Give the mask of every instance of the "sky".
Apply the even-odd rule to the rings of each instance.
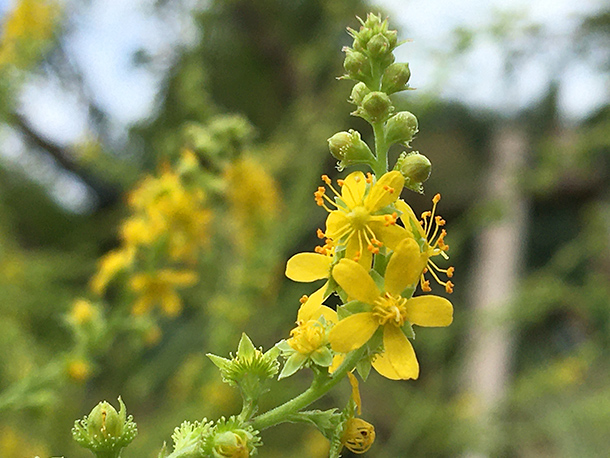
[[[390,25],[400,29],[400,36],[413,40],[396,49],[397,61],[409,62],[412,73],[411,85],[421,94],[440,95],[442,99],[459,101],[476,108],[496,110],[511,116],[543,97],[552,79],[558,80],[560,109],[567,122],[584,118],[608,102],[610,87],[608,76],[595,71],[585,64],[570,60],[570,66],[565,65],[566,49],[571,47],[579,16],[596,11],[602,7],[604,0],[459,0],[418,0],[378,0],[378,4],[390,14]],[[184,15],[159,18],[149,14],[154,0],[92,0],[87,8],[82,0],[63,0],[67,4],[80,5],[78,15],[71,16],[71,29],[64,44],[76,67],[82,71],[87,85],[96,102],[110,114],[111,122],[120,133],[127,126],[142,120],[154,110],[160,78],[176,57],[176,46],[185,46],[197,39],[194,27]],[[33,77],[21,95],[22,110],[40,132],[59,144],[68,144],[83,140],[89,129],[78,94],[70,93],[60,82]],[[538,22],[553,39],[533,48],[519,28],[511,31],[501,44],[486,32],[502,13],[522,17],[520,24]],[[450,58],[456,27],[480,32],[469,51],[457,58]],[[76,208],[85,206],[82,189],[66,193],[60,183],[70,180],[63,175],[62,179],[52,178],[54,193],[63,204]],[[508,61],[502,52],[506,44],[528,49],[533,55],[516,63],[511,78],[506,77],[505,66]],[[18,161],[23,159],[16,140],[5,136],[0,153]],[[133,66],[133,53],[142,49],[156,62],[152,69]],[[187,9],[203,3],[196,0],[173,0]],[[11,7],[15,0],[0,0],[0,15]],[[37,168],[48,169],[44,164]]]

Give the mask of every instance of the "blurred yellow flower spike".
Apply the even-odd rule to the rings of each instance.
[[[20,68],[26,68],[36,59],[47,41],[52,38],[54,29],[58,21],[60,6],[55,2],[44,0],[19,0],[13,10],[8,13],[3,25],[0,40],[0,67],[9,63]]]
[[[73,380],[79,383],[83,383],[89,379],[92,374],[92,370],[91,366],[89,362],[83,359],[73,359],[68,362],[66,369],[68,376]]]
[[[224,176],[226,187],[226,194],[229,205],[231,220],[236,227],[235,231],[230,234],[234,236],[237,245],[243,248],[252,248],[256,243],[257,237],[278,215],[281,204],[281,195],[278,186],[273,177],[265,167],[253,157],[243,156],[227,167]]]
[[[326,188],[320,186],[314,194],[317,204],[325,208],[329,213],[326,223],[326,229],[325,236],[346,247],[346,258],[354,260],[367,268],[371,266],[373,254],[379,253],[381,246],[386,245],[392,251],[401,240],[409,236],[409,232],[396,224],[398,214],[387,207],[395,203],[399,197],[404,185],[404,178],[397,170],[385,174],[376,181],[373,175],[369,174],[365,176],[362,172],[354,172],[338,182],[341,187],[341,194],[333,187],[331,181],[326,175],[321,176],[323,180],[335,195],[334,200],[326,195]]]
[[[168,269],[164,269],[151,273],[140,273],[136,274],[131,278],[130,285],[133,291],[137,293],[138,297],[131,308],[134,315],[141,315],[150,311],[155,305],[159,305],[163,313],[171,317],[177,316],[181,312],[183,304],[181,299],[176,290],[178,288],[192,286],[198,281],[198,277],[195,272],[187,270],[179,271]]]
[[[418,220],[410,206],[401,200],[396,203],[396,207],[402,212],[401,219],[407,228],[411,228],[413,234],[420,246],[424,255],[427,257],[427,266],[423,271],[419,281],[423,292],[427,292],[431,291],[429,280],[424,279],[424,274],[429,272],[438,283],[445,287],[446,292],[452,293],[454,285],[451,281],[444,281],[439,278],[439,273],[445,274],[448,278],[452,278],[454,271],[453,267],[443,269],[437,266],[430,258],[440,255],[445,259],[449,258],[446,253],[450,247],[444,241],[446,234],[446,230],[440,228],[445,225],[445,220],[439,215],[435,214],[437,205],[441,198],[441,194],[436,194],[433,199],[433,210],[422,213],[422,222]]]
[[[370,311],[353,314],[340,321],[329,332],[329,341],[333,350],[340,353],[347,353],[364,345],[373,335],[379,327],[383,327],[383,351],[373,360],[373,366],[381,375],[390,379],[416,379],[419,374],[419,366],[412,345],[403,331],[403,326],[412,324],[420,326],[447,326],[452,322],[453,310],[451,303],[447,299],[430,295],[407,299],[400,294],[416,282],[428,259],[420,253],[419,245],[412,239],[405,239],[397,247],[387,266],[385,278],[385,291],[381,291],[363,267],[350,259],[342,259],[335,267],[332,274],[334,278],[350,297],[369,305]]]
[[[73,304],[69,314],[69,319],[75,323],[80,325],[88,323],[93,319],[99,314],[99,310],[90,302],[84,299],[77,299]]]
[[[90,281],[90,288],[94,293],[99,295],[103,294],[110,281],[121,271],[129,267],[133,264],[135,257],[135,249],[129,247],[115,250],[109,252],[100,259],[98,263],[98,267],[97,271]]]

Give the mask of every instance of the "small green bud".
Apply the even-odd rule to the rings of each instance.
[[[133,420],[132,416],[127,417],[125,405],[120,397],[118,398],[120,407],[119,412],[110,404],[104,401],[95,406],[89,415],[75,422],[72,432],[74,440],[80,445],[93,451],[97,454],[102,453],[113,454],[118,457],[120,450],[128,445],[134,439],[137,434],[137,427]]]
[[[364,82],[359,82],[353,87],[351,94],[351,102],[357,105],[361,105],[363,100],[365,96],[369,94],[371,91]]]
[[[378,33],[369,40],[367,44],[367,51],[371,57],[378,57],[386,54],[391,52],[389,40],[381,33]]]
[[[362,106],[357,110],[355,114],[373,122],[383,121],[388,118],[394,108],[388,95],[383,92],[374,91],[365,96],[362,102]]]
[[[407,145],[418,131],[418,122],[416,116],[406,110],[395,114],[388,120],[384,128],[385,132],[385,139],[388,144],[401,143]]]
[[[237,354],[229,359],[211,354],[206,354],[211,360],[220,370],[223,380],[231,386],[238,386],[246,398],[253,399],[258,399],[262,393],[266,391],[264,384],[266,380],[275,377],[279,370],[279,362],[277,361],[280,351],[275,346],[264,353],[260,350],[255,348],[251,341],[246,334],[242,334],[242,337],[239,343]]]
[[[209,432],[204,433],[202,448],[203,456],[217,458],[247,458],[257,453],[256,448],[262,445],[258,432],[250,426],[245,425],[235,417],[230,417],[227,421],[223,416]]]
[[[368,59],[363,53],[347,48],[345,49],[346,55],[344,62],[344,67],[349,77],[360,80],[363,75],[365,75],[368,65]]]
[[[348,132],[343,131],[335,134],[330,138],[328,139],[329,149],[332,155],[342,163],[342,166],[352,165],[357,163],[368,162],[375,159],[374,158],[371,151],[366,143],[362,140],[359,132],[350,129]]]
[[[413,152],[409,153],[403,152],[397,161],[394,170],[399,170],[405,179],[405,187],[406,187],[416,192],[423,193],[423,188],[422,183],[426,181],[429,177],[431,172],[431,162],[427,157],[417,152]]]
[[[404,90],[408,88],[408,84],[411,74],[408,63],[394,63],[389,65],[384,72],[382,79],[382,91],[390,94]]]

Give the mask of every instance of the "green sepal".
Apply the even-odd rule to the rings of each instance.
[[[410,339],[415,339],[415,333],[411,324],[407,321],[401,328],[406,337]]]
[[[369,273],[374,282],[379,289],[380,291],[384,291],[384,285],[385,281],[383,276],[378,272],[375,270],[371,270]]]
[[[304,411],[289,415],[286,419],[290,422],[297,423],[306,423],[314,425],[327,439],[331,439],[339,423],[341,415],[336,408],[324,411],[318,410]]]
[[[307,360],[307,356],[297,352],[294,352],[286,361],[282,370],[278,377],[278,380],[288,377],[292,375],[302,368]]]
[[[366,382],[367,379],[370,373],[371,367],[371,362],[369,358],[363,358],[357,363],[356,368],[356,369],[362,380]]]
[[[370,312],[373,307],[369,304],[355,300],[348,302],[344,305],[337,308],[337,315],[340,320],[344,319],[349,316],[357,313]]]
[[[333,354],[328,347],[321,347],[316,351],[311,354],[310,357],[313,362],[319,366],[324,367],[328,367],[332,364],[333,358]]]

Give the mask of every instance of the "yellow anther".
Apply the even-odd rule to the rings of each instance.
[[[441,196],[438,192],[433,198],[432,200],[434,204],[436,204],[441,200]]]
[[[367,172],[366,178],[366,182],[370,184],[373,182],[373,175],[369,172]]]
[[[396,191],[395,190],[394,188],[387,185],[385,185],[384,184],[383,189],[386,191],[391,194],[392,194]]]
[[[423,292],[430,292],[431,290],[430,284],[429,280],[425,280],[421,282],[421,287]]]
[[[448,278],[452,278],[454,273],[454,267],[450,267],[448,268],[446,273]]]
[[[435,218],[435,221],[438,226],[444,226],[446,223],[446,221],[439,215],[438,214]]]
[[[321,178],[327,185],[331,185],[332,182],[330,178],[326,175],[322,175]]]
[[[340,187],[342,187],[344,184],[345,183],[343,179],[338,179],[337,182]]]
[[[316,234],[319,239],[323,239],[325,237],[325,233],[319,228],[318,227]]]
[[[299,300],[300,303],[303,304],[308,301],[308,297],[307,295],[303,295]]]
[[[447,293],[453,293],[453,286],[454,286],[452,282],[451,281],[447,281],[445,284],[445,289]]]

